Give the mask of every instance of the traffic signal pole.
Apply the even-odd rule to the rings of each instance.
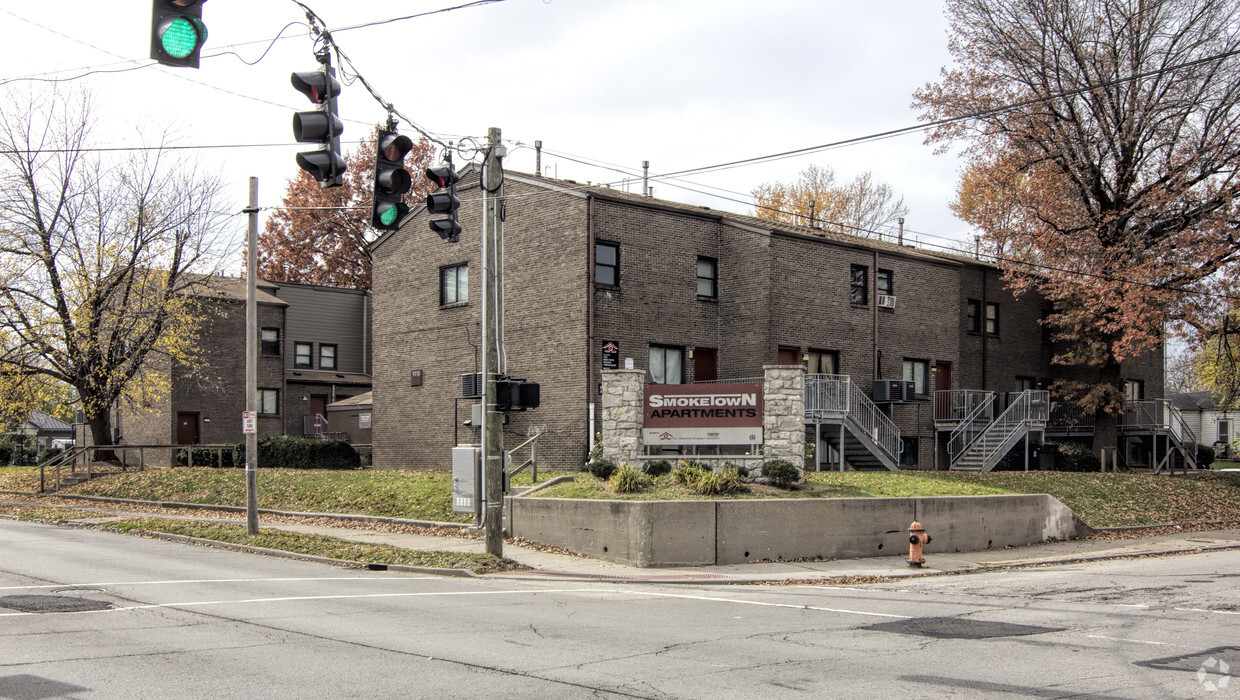
[[[482,329],[484,392],[483,400],[482,453],[486,501],[484,519],[485,550],[489,554],[502,557],[503,497],[503,450],[502,415],[497,407],[497,377],[500,373],[500,349],[502,342],[499,319],[502,301],[501,260],[503,184],[501,130],[492,126],[488,131],[489,144],[482,174],[482,188],[484,196],[484,216],[482,242],[482,255],[484,270],[482,282],[483,292]]]

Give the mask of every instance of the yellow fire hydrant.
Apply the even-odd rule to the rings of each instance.
[[[926,533],[924,528],[920,522],[914,520],[911,524],[908,530],[910,535],[909,538],[910,545],[908,562],[910,566],[921,568],[925,562],[923,554],[923,546],[931,541],[932,538]]]

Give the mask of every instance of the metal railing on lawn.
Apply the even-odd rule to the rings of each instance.
[[[1044,426],[1049,418],[1049,406],[1050,402],[1049,391],[1041,390],[1027,390],[1019,394],[1002,414],[991,423],[988,429],[976,438],[975,442],[983,436],[1003,436],[1002,440],[988,439],[982,446],[984,451],[981,455],[983,465],[990,464],[992,460],[997,460],[1005,456],[997,453],[1005,448],[1008,439],[1021,430],[1027,430],[1037,425]]]
[[[194,450],[206,450],[215,452],[215,465],[223,467],[223,452],[234,450],[233,444],[192,445],[156,444],[119,444],[117,445],[92,445],[79,447],[56,456],[39,465],[40,475],[40,492],[46,491],[46,470],[50,468],[54,470],[55,490],[61,489],[63,479],[62,468],[67,467],[72,478],[76,481],[80,466],[87,481],[94,477],[98,453],[104,453],[109,455],[106,461],[109,465],[120,468],[121,473],[133,467],[143,470],[146,466],[146,451],[151,450],[170,450],[173,463],[175,464],[177,454],[182,451],[187,451],[186,460],[188,466],[194,466]],[[137,451],[137,464],[131,463],[130,456]]]
[[[509,463],[515,461],[515,452],[529,446],[530,451],[529,458],[517,466],[509,469],[507,472],[509,479],[529,466],[531,473],[531,482],[537,484],[538,439],[542,435],[540,433],[530,438],[516,447],[508,451],[509,455]]]

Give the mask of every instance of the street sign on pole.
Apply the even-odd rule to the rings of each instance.
[[[243,434],[254,434],[257,432],[256,427],[256,412],[248,411],[243,411]]]

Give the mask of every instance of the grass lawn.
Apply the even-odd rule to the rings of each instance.
[[[343,560],[377,564],[393,564],[467,570],[480,574],[529,568],[515,562],[486,554],[408,550],[392,546],[359,543],[328,536],[289,532],[267,527],[254,536],[249,535],[244,525],[238,525],[154,518],[102,522],[99,526],[130,533],[168,533],[233,544],[238,544]]]
[[[701,500],[711,498],[785,498],[894,497],[1048,493],[1066,503],[1083,521],[1096,527],[1171,523],[1183,525],[1221,521],[1240,522],[1240,473],[1204,472],[1189,478],[1145,475],[1022,471],[979,474],[950,472],[810,472],[807,486],[790,491],[754,485],[750,494],[703,497],[663,476],[652,488],[636,494],[614,494],[608,484],[582,472],[574,472],[575,482],[555,485],[538,493],[547,497],[631,500]],[[472,517],[451,512],[451,473],[445,471],[349,470],[345,471],[261,469],[258,475],[260,507],[280,510],[362,514],[448,522],[469,522]],[[244,506],[244,473],[241,469],[180,468],[155,470],[103,477],[64,492],[133,499]],[[0,468],[0,490],[31,490],[37,486],[37,471],[30,468]],[[562,473],[539,471],[539,483]],[[516,484],[528,483],[528,474],[518,474]]]
[[[1168,523],[1183,524],[1221,521],[1240,522],[1240,474],[1215,474],[1207,472],[1195,478],[1170,478],[1166,476],[1022,471],[1018,472],[965,473],[955,472],[809,472],[805,487],[789,491],[756,486],[751,493],[728,496],[700,496],[684,486],[672,484],[666,477],[657,480],[653,488],[639,493],[615,494],[607,483],[583,473],[572,483],[554,485],[539,494],[548,497],[629,500],[701,500],[727,498],[931,497],[938,496],[1046,493],[1061,499],[1087,524],[1098,527]]]

